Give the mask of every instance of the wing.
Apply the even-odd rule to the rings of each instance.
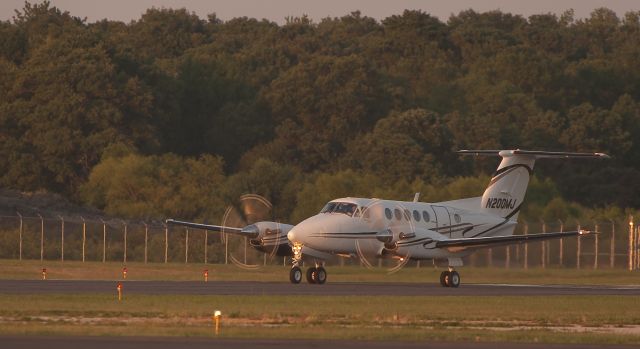
[[[223,226],[205,224],[190,222],[180,221],[172,219],[167,219],[165,224],[183,226],[197,229],[201,229],[218,232],[231,233],[239,234],[242,233],[242,228],[229,227]]]
[[[466,238],[443,240],[437,242],[436,247],[441,248],[445,248],[452,252],[462,251],[468,248],[484,248],[521,243],[534,241],[551,239],[592,234],[593,232],[585,230],[576,231],[558,232],[537,234],[523,235],[498,236],[490,237]]]

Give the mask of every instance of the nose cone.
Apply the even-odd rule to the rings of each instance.
[[[260,231],[259,227],[254,224],[252,224],[245,227],[241,230],[241,233],[250,238],[255,238],[259,236],[260,232]]]
[[[292,242],[297,242],[307,244],[309,243],[310,237],[313,233],[315,233],[323,231],[322,218],[317,215],[306,219],[295,226],[289,231],[287,235],[288,239]]]
[[[293,229],[291,229],[287,234],[287,238],[292,242],[299,242],[296,239],[296,232],[295,228]]]

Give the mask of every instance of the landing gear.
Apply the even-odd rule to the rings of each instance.
[[[315,280],[317,284],[324,284],[326,281],[327,277],[327,273],[325,269],[321,266],[316,268],[316,278]]]
[[[459,287],[460,283],[460,275],[455,271],[450,268],[451,269],[447,271],[443,271],[440,276],[440,284],[444,287],[451,287],[455,288]]]
[[[327,277],[327,273],[325,269],[321,266],[317,266],[315,267],[311,267],[307,269],[306,276],[307,282],[310,284],[324,284],[326,281]]]
[[[307,269],[306,275],[306,279],[309,284],[314,284],[316,283],[317,275],[317,270],[315,267],[311,267]]]
[[[290,272],[289,278],[290,276],[290,282],[294,284],[298,284],[301,282],[302,278],[302,273],[301,269],[297,266],[293,266]]]
[[[302,271],[299,266],[301,264],[302,258],[301,249],[302,251],[302,245],[298,243],[294,243],[292,250],[294,255],[293,258],[293,264],[289,277],[291,283],[295,284],[299,284],[302,279]]]
[[[448,287],[447,285],[449,276],[449,272],[447,271],[443,271],[440,275],[440,283],[442,287]]]

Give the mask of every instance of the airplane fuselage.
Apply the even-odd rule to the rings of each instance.
[[[470,237],[511,235],[517,221],[438,203],[409,202],[361,198],[342,198],[330,201],[321,212],[299,223],[288,234],[289,240],[294,243],[299,243],[311,249],[338,255],[362,255],[379,257],[389,255],[414,259],[448,258],[464,256],[473,251],[467,250],[454,252],[435,247],[435,243],[440,240]],[[345,209],[326,209],[332,205],[344,205]],[[381,242],[385,234],[391,242],[387,245]]]

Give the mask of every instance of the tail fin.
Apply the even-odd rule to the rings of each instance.
[[[530,177],[533,172],[534,165],[536,160],[542,158],[609,158],[608,155],[601,153],[580,153],[533,151],[518,150],[462,150],[457,153],[464,155],[502,156],[502,160],[491,180],[482,197],[481,204],[481,211],[502,217],[506,219],[516,220],[524,198]]]

